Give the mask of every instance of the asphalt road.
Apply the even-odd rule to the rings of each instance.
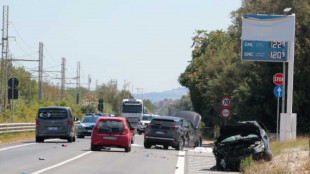
[[[41,173],[54,174],[68,173],[75,174],[123,174],[177,174],[212,173],[222,173],[212,170],[215,164],[214,157],[210,151],[206,152],[196,151],[191,148],[186,148],[185,151],[177,151],[170,147],[167,151],[160,146],[149,149],[143,148],[143,135],[136,135],[135,142],[132,146],[132,151],[128,153],[124,152],[124,149],[112,148],[109,150],[98,151],[94,152],[90,151],[90,138],[78,139],[73,143],[69,143],[65,140],[57,139],[45,140],[45,143],[36,143],[33,141],[24,142],[0,146],[0,174],[37,174]]]

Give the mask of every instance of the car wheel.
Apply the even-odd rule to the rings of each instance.
[[[139,129],[138,134],[141,135],[142,133],[141,129],[140,131]]]
[[[195,143],[195,146],[193,147],[201,147],[202,142],[201,144],[202,141],[200,137],[199,140],[198,139]]]
[[[169,147],[168,145],[163,145],[163,147],[166,151]]]
[[[198,139],[195,143],[194,147],[198,147],[199,146],[199,142]]]
[[[44,138],[40,137],[36,137],[36,140],[34,141],[41,143],[39,142],[44,142]]]
[[[100,149],[95,145],[91,144],[91,151],[99,151]]]
[[[223,168],[220,162],[221,162],[221,159],[217,158],[216,159],[216,167],[218,171],[222,171],[223,169]]]
[[[134,144],[134,136],[131,140],[131,144]]]
[[[131,150],[131,144],[130,144],[126,147],[125,148],[125,152],[130,152]]]
[[[73,137],[68,137],[67,140],[69,142],[73,142]]]
[[[84,138],[84,135],[79,135],[76,137],[80,138]]]
[[[144,142],[144,147],[148,149],[151,148],[152,145],[150,143],[146,142]]]
[[[270,149],[269,149],[265,151],[263,156],[265,161],[271,161],[273,157],[273,156]]]
[[[183,150],[184,148],[184,139],[182,138],[180,138],[178,143],[176,147],[174,148],[177,150]]]
[[[73,142],[77,141],[76,140],[76,136],[73,137]]]

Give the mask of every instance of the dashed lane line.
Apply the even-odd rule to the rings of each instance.
[[[77,159],[82,157],[88,154],[92,153],[92,151],[88,151],[90,152],[86,152],[77,156],[62,162],[52,166],[39,170],[31,174],[39,174],[47,171],[52,169],[63,165]]]
[[[27,143],[29,144],[25,144],[13,146],[5,148],[0,149],[0,151],[3,151],[16,148],[30,145],[37,144],[35,143]]]

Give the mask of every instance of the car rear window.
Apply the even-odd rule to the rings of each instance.
[[[99,133],[108,134],[121,134],[121,133],[124,128],[124,123],[122,121],[112,120],[103,120],[99,121],[98,125],[99,129]]]
[[[165,126],[169,127],[177,125],[175,124],[177,123],[173,120],[158,119],[154,119],[151,121],[151,125]]]
[[[84,117],[83,121],[81,122],[84,123],[96,123],[96,122],[99,117]]]
[[[38,116],[43,119],[62,119],[67,118],[67,111],[64,109],[43,109],[39,110]]]

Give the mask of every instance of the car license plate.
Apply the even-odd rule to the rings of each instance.
[[[92,130],[87,130],[87,132],[92,132]]]
[[[54,130],[52,131],[58,130],[58,127],[48,127],[47,130]]]
[[[159,134],[162,135],[166,133],[162,131],[161,131],[156,131],[155,134]]]
[[[117,137],[107,137],[105,136],[101,138],[104,140],[117,140]]]

